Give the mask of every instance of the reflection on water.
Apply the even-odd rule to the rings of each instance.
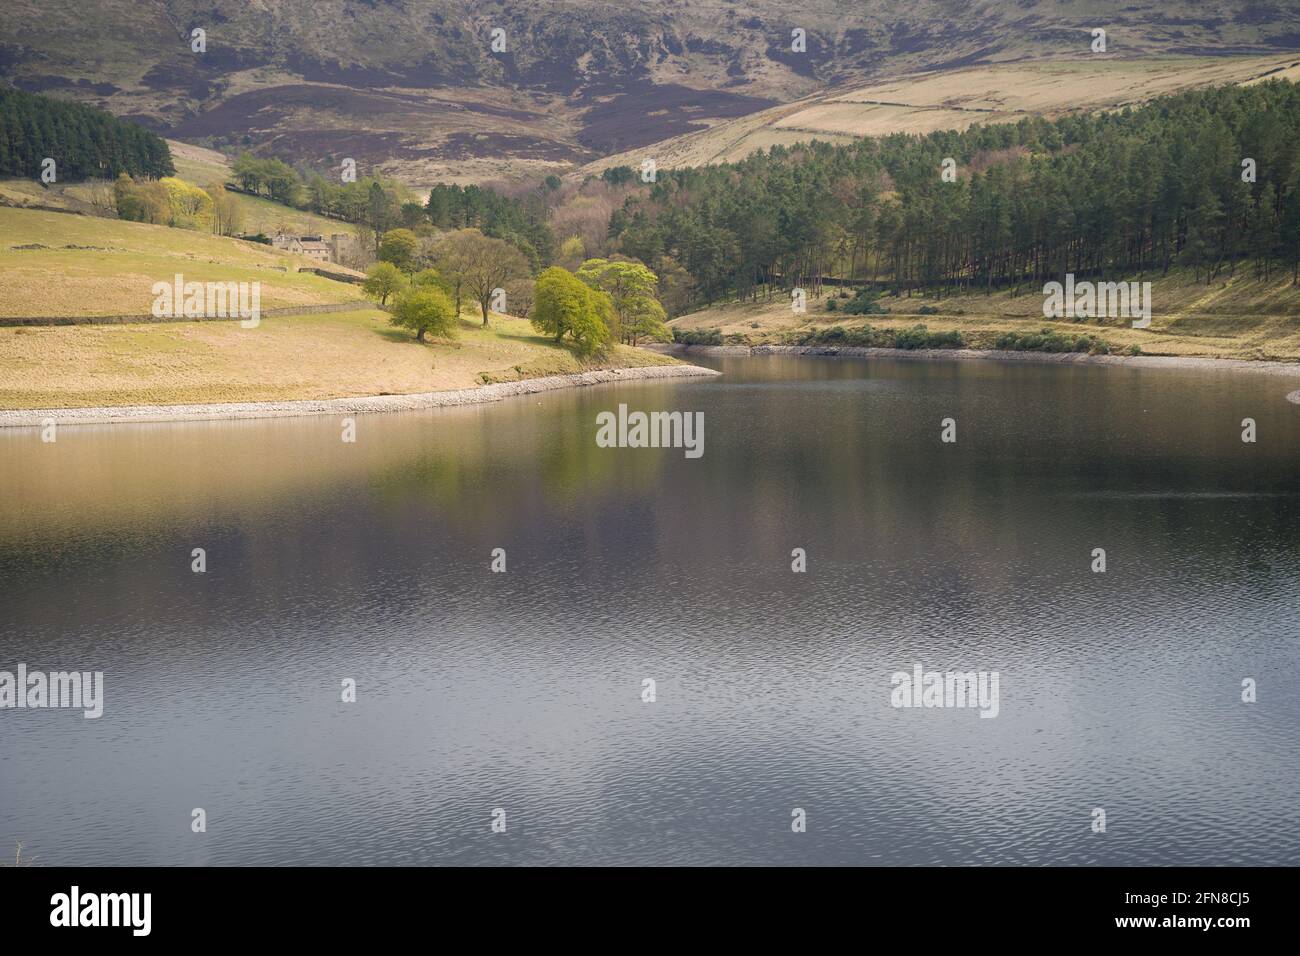
[[[265,863],[1300,863],[1294,796],[1299,779],[1300,422],[1280,378],[1122,368],[759,358],[716,360],[721,379],[602,386],[478,407],[358,418],[357,444],[343,444],[337,419],[64,428],[51,446],[34,431],[0,431],[1,666],[105,671],[107,704],[96,722],[67,711],[0,710],[0,845],[20,840],[46,864]],[[890,674],[913,666],[1001,672],[1000,714],[890,708]],[[617,407],[704,411],[706,453],[596,447],[596,413]],[[1259,703],[1239,702],[1243,677],[1259,680]],[[958,443],[939,443],[942,418],[958,420]],[[339,702],[342,678],[357,679],[358,703]],[[506,549],[508,573],[489,574],[490,552]],[[790,573],[794,547],[807,549],[808,574]],[[807,810],[808,833],[791,833],[791,808]],[[189,832],[193,807],[206,809],[208,833]],[[1257,420],[1258,443],[1240,442],[1242,418]],[[507,809],[507,833],[491,833],[492,808]],[[1094,807],[1107,810],[1107,834],[1089,831]],[[194,547],[207,549],[207,573],[189,571]],[[1089,572],[1096,547],[1107,549],[1108,572]],[[644,677],[657,681],[656,703],[640,701]]]

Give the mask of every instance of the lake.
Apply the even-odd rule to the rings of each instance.
[[[1295,381],[1257,374],[979,362],[757,357],[706,359],[723,377],[596,386],[465,408],[357,417],[355,443],[343,443],[337,418],[61,428],[53,445],[31,430],[0,430],[0,669],[103,671],[103,717],[66,709],[0,709],[0,849],[50,865],[161,864],[1300,864],[1300,409],[1283,400]],[[704,413],[703,456],[691,460],[680,449],[598,448],[596,416],[618,407]],[[891,674],[925,670],[998,672],[1001,700],[993,720],[968,707],[893,707]],[[941,442],[942,419],[955,420],[956,442]],[[193,809],[205,810],[206,833],[191,832]],[[793,549],[805,549],[807,571],[792,572]],[[1244,679],[1257,681],[1257,701],[1242,702]],[[356,681],[356,702],[341,700],[344,679]],[[193,549],[205,549],[206,571],[192,571]],[[1240,440],[1248,416],[1259,439]],[[500,547],[507,571],[490,570]]]

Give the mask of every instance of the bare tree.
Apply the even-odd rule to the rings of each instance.
[[[452,284],[458,314],[463,292],[479,303],[484,327],[488,324],[490,306],[495,290],[506,288],[509,282],[528,277],[530,270],[529,260],[517,248],[502,240],[486,236],[477,229],[462,229],[447,236],[435,247],[434,258],[437,270]]]
[[[523,319],[527,319],[534,303],[534,280],[529,277],[515,280],[507,285],[507,309],[510,314]]]

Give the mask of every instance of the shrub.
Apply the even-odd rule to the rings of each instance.
[[[721,332],[715,329],[701,330],[690,330],[675,328],[672,331],[674,343],[688,345],[723,345],[723,338]]]
[[[888,310],[879,303],[879,293],[873,290],[863,288],[859,290],[844,306],[843,311],[849,314],[857,315],[880,314],[888,314]]]
[[[834,326],[821,329],[791,333],[784,338],[785,344],[809,346],[871,347],[888,345],[890,341],[888,333],[865,326],[847,328],[842,326]]]
[[[923,324],[900,330],[884,330],[865,325],[857,327],[834,326],[817,330],[793,333],[785,338],[785,344],[813,346],[862,347],[898,348],[911,350],[963,348],[966,344],[963,336],[958,331],[930,332]]]
[[[899,330],[894,333],[893,347],[906,350],[927,349],[950,349],[961,348],[965,346],[964,338],[959,331],[930,332],[925,325],[917,325],[911,328]]]
[[[1063,353],[1069,352],[1095,354],[1109,354],[1110,348],[1109,343],[1095,336],[1084,334],[1072,336],[1063,335],[1048,328],[1043,328],[1036,332],[1006,332],[999,335],[995,341],[994,347],[1000,350]]]

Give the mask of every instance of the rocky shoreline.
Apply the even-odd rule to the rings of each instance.
[[[661,353],[676,355],[727,356],[793,355],[812,356],[874,357],[920,361],[981,360],[1078,365],[1115,365],[1156,368],[1220,371],[1229,370],[1300,377],[1300,363],[1173,356],[1136,356],[963,349],[898,349],[881,347],[765,345],[674,345],[651,346]],[[1294,402],[1299,392],[1288,396]]]
[[[465,389],[408,394],[313,400],[107,407],[17,410],[0,410],[0,427],[40,427],[51,422],[60,425],[176,422],[265,418],[313,415],[344,415],[407,411],[485,403],[553,390],[618,382],[689,377],[711,377],[721,373],[694,365],[680,364],[594,371],[487,385]]]

